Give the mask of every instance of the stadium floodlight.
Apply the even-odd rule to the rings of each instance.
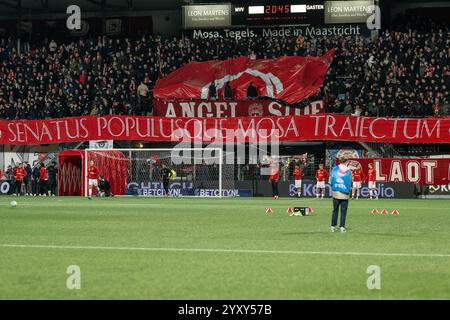
[[[86,149],[84,162],[84,195],[88,196],[88,180],[87,175],[88,165],[92,159],[102,175],[113,185],[120,186],[121,191],[117,194],[141,196],[161,196],[165,195],[176,196],[220,197],[227,196],[235,196],[234,183],[234,164],[226,164],[224,160],[224,151],[220,148],[169,148],[151,149],[139,148],[137,149]],[[164,189],[162,173],[163,167],[174,171],[170,178],[168,192]]]

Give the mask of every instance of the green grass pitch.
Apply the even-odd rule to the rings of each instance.
[[[450,299],[450,200],[365,200],[351,201],[347,221],[348,233],[329,233],[331,200],[299,199],[237,198],[229,199],[173,198],[95,198],[90,201],[84,198],[21,198],[1,197],[0,202],[0,299]],[[382,288],[369,290],[367,286],[367,268],[372,265],[380,266]],[[69,290],[66,285],[68,277],[67,268],[72,265],[79,266],[81,273],[81,289]],[[292,206],[312,206],[314,214],[306,217],[290,217],[285,211]],[[369,212],[375,207],[379,209],[400,210],[400,216],[373,214]],[[17,200],[17,208],[9,207],[10,200]],[[269,206],[273,209],[272,215],[264,212]]]

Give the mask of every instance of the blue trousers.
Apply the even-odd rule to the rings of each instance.
[[[333,197],[333,208],[331,226],[332,226],[336,227],[338,218],[339,210],[339,206],[341,211],[340,220],[340,227],[344,227],[345,228],[346,217],[347,213],[349,199],[344,200],[334,199]]]

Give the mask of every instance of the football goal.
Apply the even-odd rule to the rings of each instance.
[[[91,161],[98,169],[99,175],[105,178],[111,186],[111,192],[115,195],[144,196],[183,196],[216,197],[234,196],[234,165],[225,163],[223,150],[219,148],[183,148],[161,149],[140,149],[86,149],[83,166],[84,176],[84,195],[88,196],[88,171]],[[164,181],[168,171],[170,171],[170,177]]]

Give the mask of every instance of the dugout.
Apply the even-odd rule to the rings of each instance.
[[[95,152],[91,151],[88,153],[84,150],[67,150],[59,153],[59,165],[58,190],[60,196],[81,196],[86,194],[87,186],[87,166],[90,160],[93,160],[105,177],[111,183],[111,192],[115,195],[121,195],[125,194],[127,187],[127,179],[130,166],[128,159],[125,154],[119,151],[102,151],[101,156]]]

